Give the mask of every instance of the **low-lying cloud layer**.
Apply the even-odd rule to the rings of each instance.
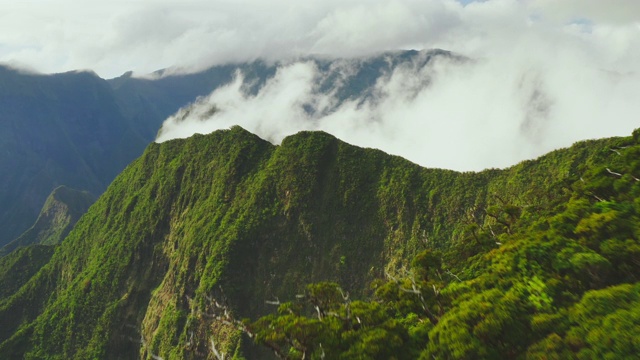
[[[425,166],[465,170],[478,170],[489,167],[505,167],[523,159],[531,158],[581,139],[627,134],[640,124],[640,78],[636,73],[619,74],[595,66],[590,58],[566,49],[560,54],[552,54],[544,44],[539,44],[539,55],[521,51],[506,55],[467,61],[448,56],[438,56],[424,65],[419,61],[402,64],[386,75],[381,76],[371,90],[343,102],[337,95],[346,78],[353,76],[357,61],[335,61],[331,71],[321,71],[314,61],[302,61],[279,66],[277,73],[254,95],[248,94],[243,74],[239,73],[234,81],[166,120],[157,141],[209,132],[237,124],[275,143],[300,130],[324,130],[348,142],[362,146],[379,148]],[[331,90],[319,91],[320,86],[336,74],[340,74]]]

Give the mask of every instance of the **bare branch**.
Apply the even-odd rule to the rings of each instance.
[[[617,176],[622,177],[623,175],[619,173],[611,171],[609,168],[606,168],[606,171],[611,174]]]
[[[217,350],[216,345],[215,347],[215,342],[213,337],[211,337],[210,341],[211,345],[211,349],[216,359],[221,360],[225,360],[225,353]]]
[[[400,289],[401,290],[407,293],[419,294],[418,295],[422,293],[414,288],[415,289],[408,289],[403,287],[399,287]]]
[[[611,171],[609,168],[606,168],[606,169],[608,173],[619,177],[623,177],[624,175],[620,173]],[[630,175],[636,182],[639,181],[640,181],[640,179],[639,179],[632,175]]]
[[[341,297],[342,296],[344,301],[347,302],[349,299],[349,293],[347,292],[345,296],[345,294],[341,288],[339,287],[337,287],[337,290],[341,293]]]
[[[265,301],[266,304],[278,306],[281,304],[278,297],[275,297],[275,301]]]

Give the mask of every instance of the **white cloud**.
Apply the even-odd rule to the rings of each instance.
[[[216,90],[207,99],[201,99],[192,106],[181,110],[174,116],[167,120],[158,137],[158,141],[164,141],[171,138],[190,136],[194,133],[208,133],[220,128],[226,128],[239,123],[243,126],[273,141],[279,141],[285,136],[303,129],[312,129],[313,125],[306,114],[303,105],[308,103],[321,102],[320,98],[314,98],[313,91],[316,71],[314,66],[310,63],[297,63],[281,67],[276,74],[262,89],[256,96],[246,95],[243,90],[244,80],[242,74],[238,74],[233,82]],[[215,107],[217,111],[212,117],[212,111]]]
[[[386,50],[443,48],[478,60],[474,63],[459,65],[443,63],[423,71],[433,79],[432,86],[418,91],[410,86],[417,75],[405,69],[379,84],[379,91],[390,94],[378,104],[347,102],[332,114],[309,115],[300,106],[308,101],[322,107],[335,101],[330,95],[318,96],[313,89],[318,72],[309,62],[282,67],[274,80],[254,98],[243,94],[241,79],[213,93],[204,103],[216,103],[222,110],[209,120],[196,120],[192,117],[178,126],[172,119],[165,124],[165,136],[185,136],[196,131],[206,132],[237,123],[274,140],[300,129],[316,128],[328,130],[345,140],[399,154],[424,165],[463,169],[508,165],[580,139],[625,134],[638,125],[640,90],[640,2],[633,0],[498,0],[476,1],[431,0],[354,0],[298,1],[288,0],[190,1],[174,2],[145,0],[122,2],[52,0],[26,3],[0,0],[0,61],[17,63],[46,72],[89,68],[106,77],[116,76],[130,69],[141,75],[171,65],[192,71],[216,64],[256,59],[283,60],[316,53],[339,57],[361,56]],[[192,111],[208,112],[198,105]]]
[[[479,170],[489,167],[505,167],[523,159],[532,158],[559,147],[566,146],[580,139],[627,134],[638,125],[637,116],[640,112],[639,75],[622,76],[601,70],[578,50],[561,48],[538,39],[537,45],[543,56],[530,56],[528,52],[516,48],[510,56],[491,57],[480,61],[460,62],[441,58],[422,68],[407,66],[399,67],[388,77],[382,77],[376,86],[376,99],[358,98],[344,103],[331,112],[324,111],[337,103],[333,93],[323,94],[313,90],[328,74],[320,72],[310,61],[281,67],[274,78],[255,96],[247,95],[242,91],[241,75],[231,84],[215,91],[192,108],[183,111],[165,122],[158,141],[211,131],[237,124],[275,143],[300,130],[323,130],[356,145],[379,148],[425,166],[467,170]],[[311,113],[305,112],[305,104],[314,104],[317,111]],[[349,74],[349,63],[345,61],[343,74]],[[220,111],[212,115],[209,111],[214,105]]]

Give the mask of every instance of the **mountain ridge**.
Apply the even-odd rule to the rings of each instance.
[[[625,139],[590,140],[507,169],[470,173],[425,168],[379,150],[356,148],[322,132],[302,132],[286,138],[278,147],[238,127],[148,146],[143,155],[123,171],[58,247],[51,260],[13,296],[0,301],[0,318],[5,325],[0,332],[0,355],[13,356],[100,358],[136,357],[197,358],[207,353],[211,335],[229,353],[247,351],[237,329],[209,316],[215,301],[226,301],[241,317],[262,315],[270,309],[264,300],[293,297],[306,282],[336,280],[355,296],[367,293],[365,284],[405,265],[425,244],[442,248],[458,241],[464,235],[465,217],[478,216],[491,223],[484,210],[505,200],[525,207],[526,213],[553,209],[560,195],[553,191],[558,185],[576,178],[589,166],[603,163],[616,154],[608,150]]]
[[[3,110],[0,114],[0,176],[3,184],[0,188],[0,226],[3,230],[0,236],[0,245],[13,240],[33,224],[46,197],[58,186],[65,185],[98,194],[102,192],[111,180],[147,143],[131,129],[128,120],[121,116],[116,102],[107,83],[93,74],[84,72],[59,74],[50,76],[19,73],[4,69],[0,74],[0,83],[5,84],[0,91],[0,106]]]

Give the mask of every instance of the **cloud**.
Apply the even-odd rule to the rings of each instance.
[[[245,82],[242,73],[238,73],[235,80],[231,83],[216,90],[207,98],[200,99],[191,106],[183,109],[166,121],[159,133],[158,141],[164,141],[171,138],[190,136],[194,133],[208,133],[220,128],[226,128],[239,123],[243,126],[273,141],[280,141],[285,136],[303,129],[313,129],[314,127],[304,108],[305,104],[322,103],[322,95],[314,96],[313,92],[317,71],[312,63],[301,62],[281,67],[256,95],[247,95],[243,88]]]
[[[563,22],[574,20],[578,18],[586,18],[598,23],[615,24],[620,25],[637,22],[640,16],[640,2],[633,0],[615,0],[611,1],[591,0],[565,0],[561,1],[553,0],[536,0],[531,2],[531,8],[536,9],[542,12],[547,16]]]
[[[304,129],[323,129],[353,144],[379,148],[426,166],[468,170],[507,166],[583,139],[629,134],[638,124],[640,109],[640,31],[639,12],[614,10],[602,2],[493,0],[461,4],[453,1],[385,1],[368,7],[354,0],[317,16],[307,36],[299,39],[296,47],[334,55],[361,56],[372,50],[408,47],[440,47],[467,55],[476,61],[460,63],[442,59],[423,68],[398,67],[391,76],[381,78],[375,88],[376,98],[358,98],[315,112],[304,112],[305,104],[337,104],[336,94],[314,92],[314,84],[322,83],[326,76],[309,62],[281,67],[273,80],[254,97],[243,93],[241,76],[231,85],[216,91],[193,108],[218,106],[219,113],[196,120],[183,114],[166,120],[159,141],[179,135],[172,128],[179,128],[186,133],[207,132],[237,123],[276,143],[285,136]],[[635,1],[620,1],[619,5],[628,10],[636,9]],[[349,67],[345,65],[341,73],[350,76]]]
[[[142,0],[125,2],[46,0],[37,4],[4,1],[0,20],[0,60],[47,72],[89,68],[108,78],[132,69],[138,75],[174,65],[174,71],[192,72],[217,64],[247,61],[262,58],[282,65],[274,78],[256,95],[245,94],[242,74],[226,86],[165,122],[162,138],[187,136],[195,131],[207,132],[237,123],[275,141],[300,129],[323,129],[355,144],[377,147],[425,165],[465,170],[508,165],[580,139],[627,134],[638,124],[640,89],[640,3],[635,0],[494,0],[480,1],[430,0],[337,0],[315,1],[272,0],[268,2],[252,0],[181,1]],[[475,60],[464,64],[441,61],[419,69],[401,68],[380,80],[375,89],[379,97],[354,99],[340,103],[334,94],[318,92],[316,84],[325,76],[313,63],[291,61],[312,54],[345,59],[338,66],[344,77],[350,76],[349,59],[376,54],[386,50],[443,48]],[[420,79],[429,79],[430,86],[423,86]],[[308,112],[309,104],[318,111]]]
[[[352,144],[378,148],[428,167],[439,167],[466,171],[509,166],[521,160],[535,157],[582,139],[629,134],[638,124],[640,89],[638,85],[640,78],[637,74],[620,75],[598,68],[592,59],[584,57],[580,49],[562,48],[560,52],[554,43],[532,38],[542,56],[531,56],[527,46],[516,48],[511,54],[474,61],[461,61],[443,55],[423,66],[421,61],[400,65],[387,76],[381,76],[370,93],[342,102],[336,96],[344,82],[338,81],[332,90],[323,92],[318,89],[335,71],[346,77],[353,76],[353,61],[337,61],[330,72],[321,71],[312,61],[281,65],[273,78],[255,95],[249,95],[243,88],[245,81],[240,72],[232,83],[215,91],[167,120],[161,130],[157,141],[203,133],[237,124],[277,144],[286,136],[301,130],[324,130]]]
[[[637,49],[638,27],[640,6],[636,0],[616,0],[605,2],[597,0],[500,0],[478,1],[430,0],[333,0],[306,2],[287,0],[260,1],[252,0],[180,1],[142,0],[126,2],[51,0],[38,2],[38,6],[29,3],[1,0],[3,11],[0,15],[0,62],[20,62],[46,72],[89,68],[106,77],[117,76],[129,70],[142,74],[172,66],[193,71],[217,64],[252,60],[258,58],[277,60],[311,54],[322,54],[339,57],[368,55],[386,50],[413,48],[441,48],[471,55],[488,52],[487,40],[496,45],[508,45],[532,27],[544,28],[550,32],[569,33],[565,26],[572,23],[593,25],[593,33],[585,40],[599,42],[605,52],[609,50],[622,56]]]

